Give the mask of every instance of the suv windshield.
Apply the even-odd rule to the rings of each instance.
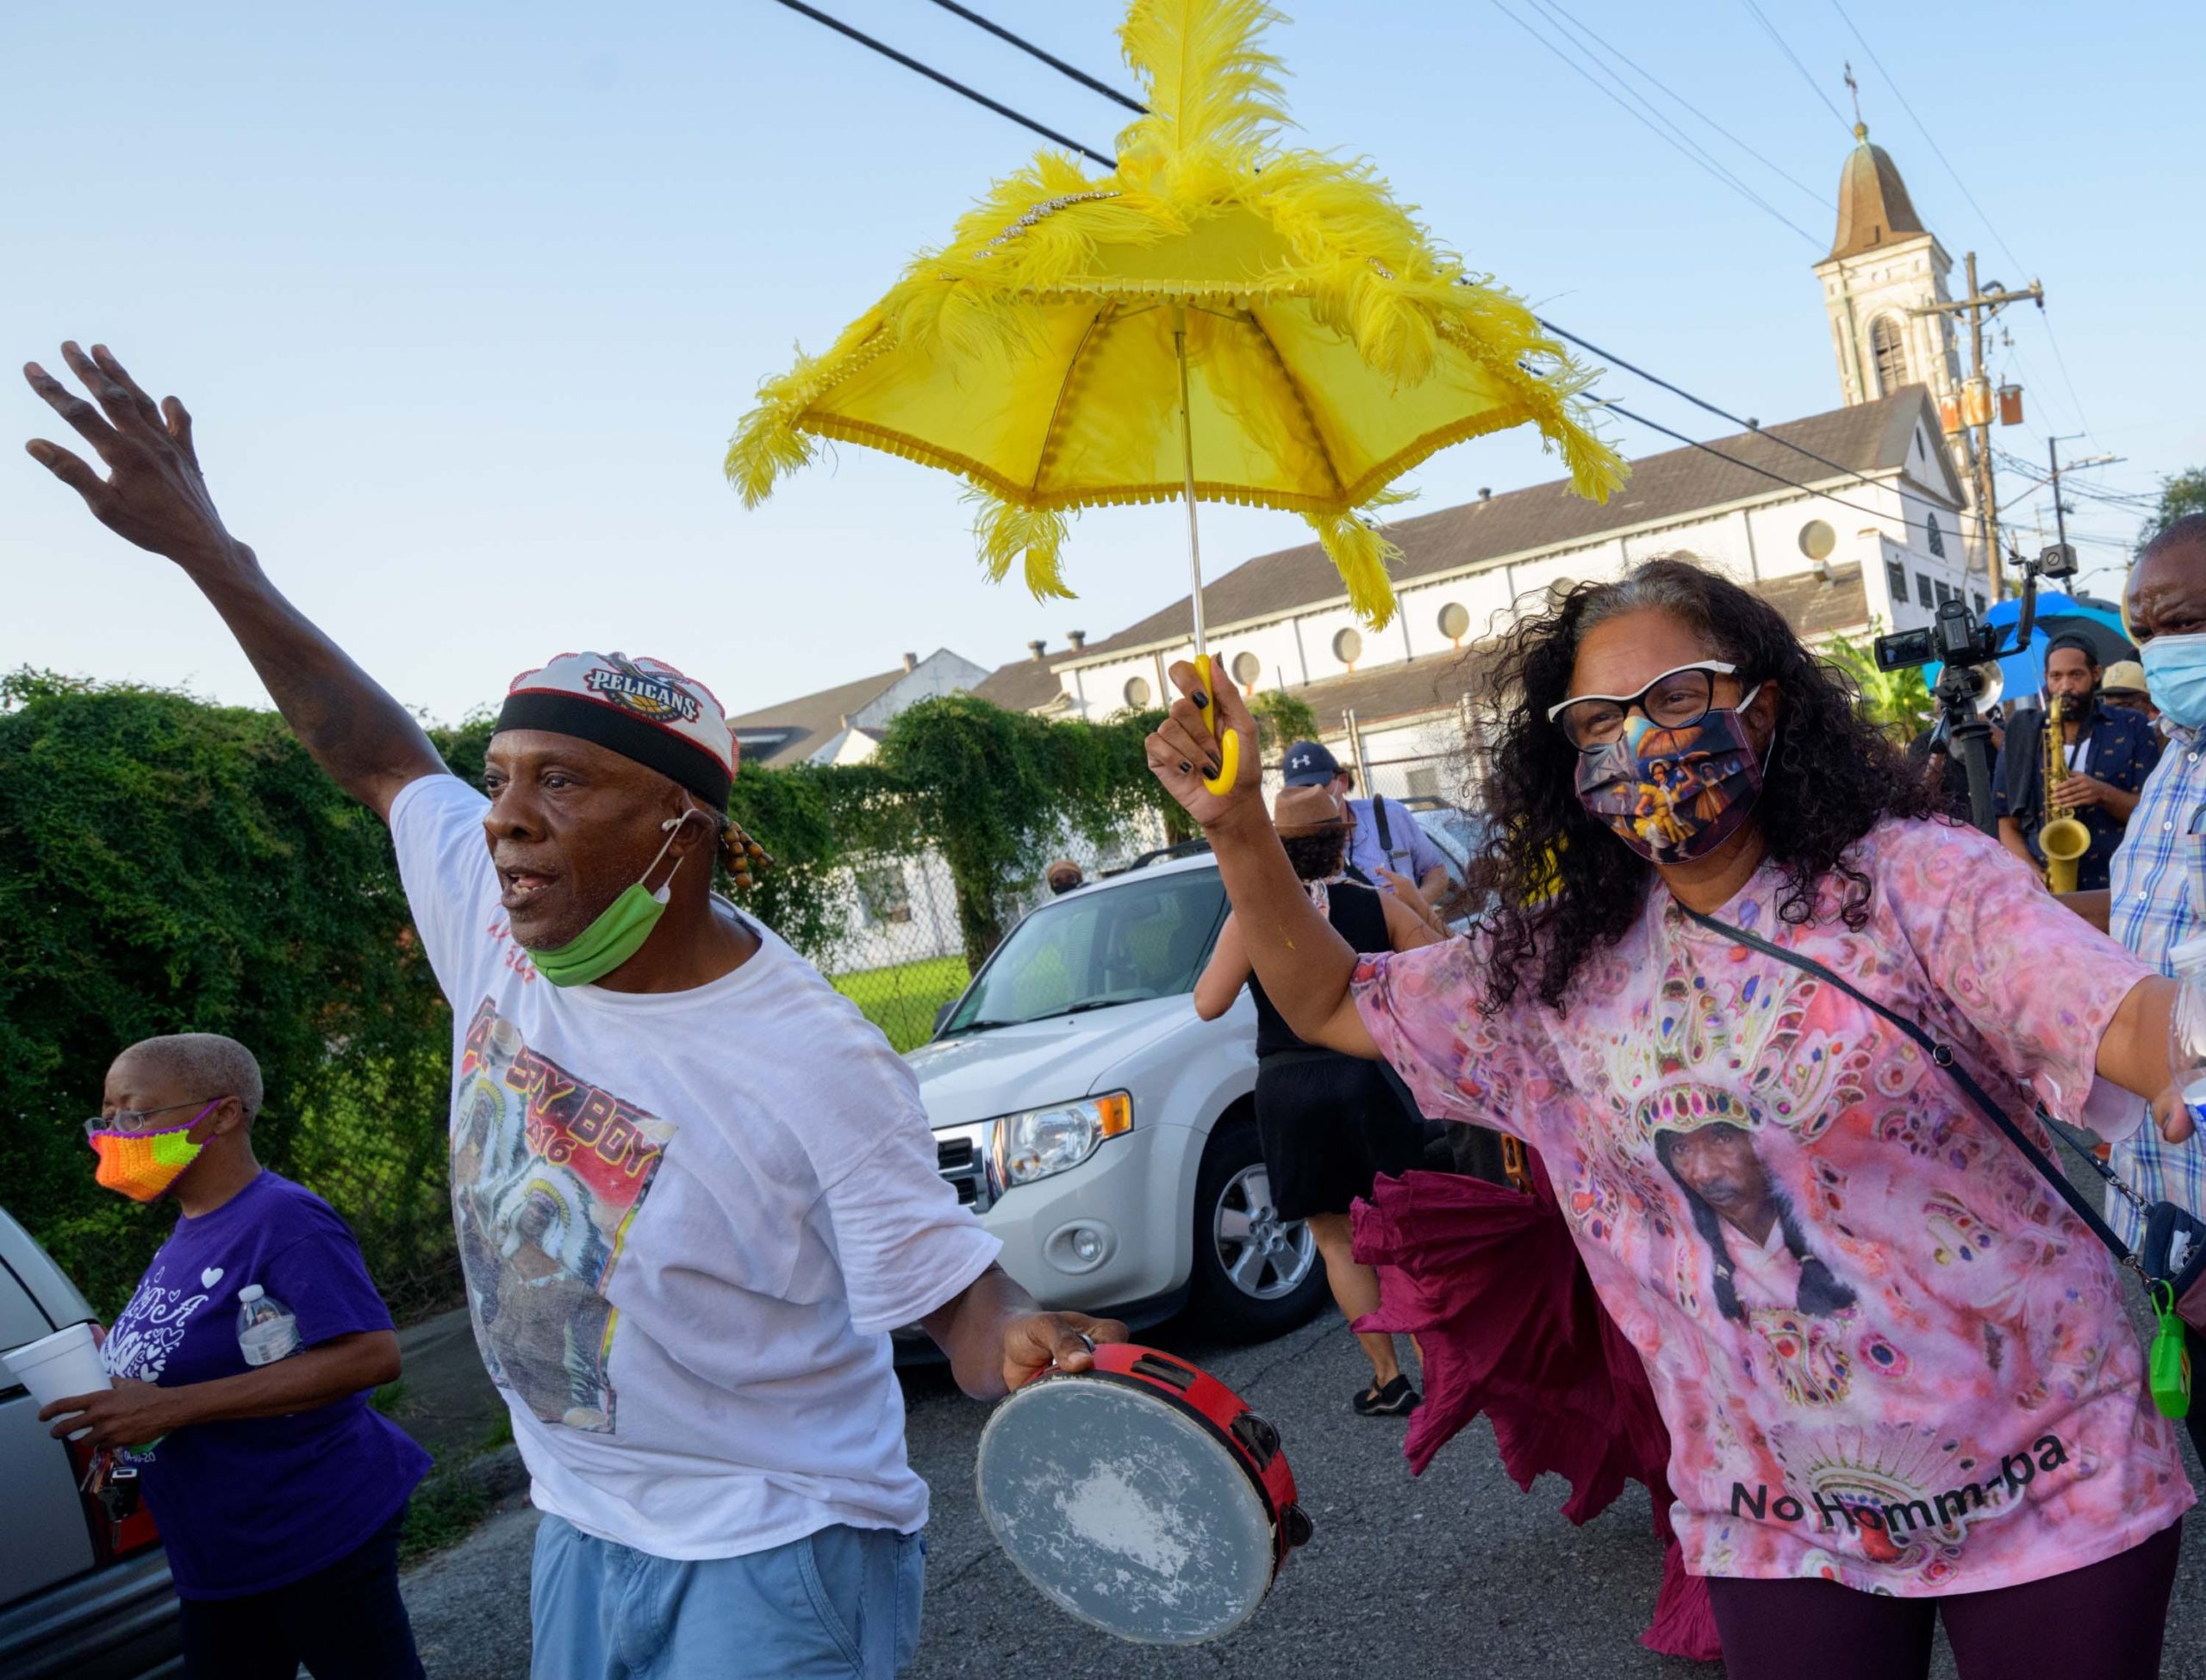
[[[941,1030],[943,1036],[1190,992],[1226,909],[1222,881],[1213,868],[1139,880],[1085,893],[1030,914],[1003,943]]]

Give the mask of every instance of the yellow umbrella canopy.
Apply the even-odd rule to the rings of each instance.
[[[1602,501],[1624,479],[1623,463],[1586,424],[1574,399],[1590,378],[1517,301],[1436,245],[1368,166],[1279,146],[1281,65],[1259,42],[1277,12],[1255,0],[1134,0],[1120,34],[1125,59],[1147,85],[1149,113],[1122,133],[1116,171],[1092,177],[1066,154],[1044,152],[963,218],[947,247],[919,255],[893,289],[823,354],[765,383],[728,448],[726,473],[754,507],[782,475],[811,460],[821,438],[872,446],[952,471],[971,486],[981,562],[999,581],[1018,563],[1037,596],[1069,595],[1058,563],[1069,510],[1181,497],[1277,507],[1307,519],[1340,571],[1355,608],[1375,627],[1394,610],[1386,563],[1399,552],[1368,518],[1399,476],[1447,445],[1528,422],[1562,452],[1579,493]]]

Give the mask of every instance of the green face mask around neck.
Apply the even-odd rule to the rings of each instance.
[[[664,913],[670,897],[673,872],[655,893],[644,885],[671,845],[674,836],[691,812],[662,824],[669,831],[667,839],[640,880],[630,885],[575,938],[557,948],[528,953],[535,968],[552,984],[564,987],[592,983],[620,968],[640,949]]]

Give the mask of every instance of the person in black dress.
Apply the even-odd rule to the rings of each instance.
[[[1334,1298],[1351,1322],[1380,1304],[1377,1275],[1352,1257],[1349,1211],[1354,1198],[1368,1195],[1376,1173],[1398,1174],[1421,1163],[1424,1129],[1372,1062],[1312,1047],[1292,1033],[1255,979],[1234,917],[1229,916],[1193,996],[1198,1014],[1208,1020],[1225,1013],[1246,984],[1257,1011],[1256,1118],[1274,1204],[1281,1220],[1306,1219],[1321,1253]],[[1333,927],[1358,951],[1403,950],[1437,942],[1437,931],[1399,901],[1345,873],[1351,820],[1329,787],[1287,787],[1274,802],[1274,822],[1296,873]],[[1368,1333],[1357,1337],[1373,1366],[1373,1382],[1352,1403],[1359,1414],[1395,1416],[1411,1410],[1419,1397],[1398,1364],[1392,1336]]]

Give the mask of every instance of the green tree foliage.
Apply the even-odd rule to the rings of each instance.
[[[1845,636],[1834,637],[1823,651],[1823,658],[1852,679],[1859,693],[1863,712],[1904,745],[1935,721],[1935,702],[1928,688],[1922,666],[1889,672],[1879,669],[1872,650]]]
[[[1009,884],[1032,877],[1046,862],[1044,854],[1069,832],[1104,843],[1141,810],[1161,810],[1163,801],[1146,766],[1143,744],[1155,717],[1126,715],[1105,725],[1043,719],[961,694],[921,702],[895,718],[882,740],[877,763],[900,792],[910,847],[930,845],[941,855],[956,887],[960,928],[969,961],[977,966],[1003,937],[1001,894]]]
[[[134,687],[94,688],[22,672],[0,688],[0,1094],[15,1146],[6,1200],[103,1310],[116,1308],[171,1220],[97,1188],[78,1120],[98,1111],[104,1072],[116,1051],[143,1036],[182,1030],[226,1031],[247,1043],[262,1061],[268,1092],[255,1147],[271,1166],[309,1178],[334,1200],[373,1210],[382,1285],[402,1300],[420,1280],[442,1275],[452,1242],[440,1173],[451,1024],[410,926],[381,824],[337,791],[273,715]]]
[[[454,1276],[445,1163],[452,1021],[413,930],[383,825],[329,782],[274,714],[129,685],[101,687],[28,671],[0,678],[0,1110],[14,1150],[0,1204],[30,1228],[104,1314],[116,1310],[173,1220],[97,1188],[79,1122],[99,1110],[104,1071],[118,1050],[143,1036],[185,1030],[227,1032],[261,1060],[269,1093],[254,1142],[264,1161],[311,1185],[352,1223],[378,1284],[402,1313],[449,1299]],[[876,764],[741,772],[730,809],[778,860],[747,896],[751,909],[807,955],[826,959],[848,925],[854,884],[869,861],[938,850],[955,878],[968,958],[977,962],[1001,936],[1001,905],[1069,831],[1107,842],[1138,812],[1163,808],[1141,746],[1154,716],[1103,724],[1049,723],[959,695],[917,706],[896,722]],[[432,735],[454,771],[478,782],[491,722],[482,716]]]
[[[1260,750],[1268,760],[1283,753],[1287,746],[1299,740],[1315,740],[1318,733],[1317,716],[1306,701],[1282,688],[1274,688],[1249,697],[1248,704],[1258,725]]]
[[[2194,513],[2206,513],[2206,468],[2197,468],[2162,479],[2159,506],[2147,520],[2140,538],[2141,544],[2149,540],[2178,520]]]

